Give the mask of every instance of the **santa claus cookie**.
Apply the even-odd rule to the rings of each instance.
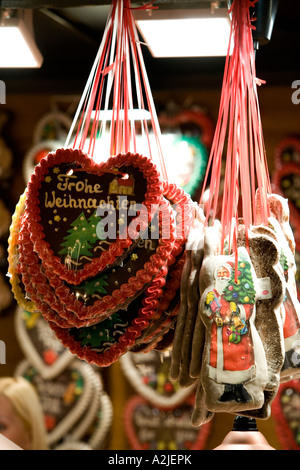
[[[280,248],[280,256],[279,261],[282,273],[284,292],[284,296],[281,308],[282,317],[285,357],[280,374],[281,382],[290,380],[291,376],[296,377],[300,374],[299,365],[300,324],[300,304],[297,297],[297,291],[295,275],[296,275],[296,264],[294,255],[291,246],[291,237],[287,235],[286,226],[289,227],[288,222],[282,223],[282,218],[269,217],[269,226],[272,230]],[[283,213],[283,206],[280,212]],[[276,216],[279,216],[277,211]]]
[[[216,255],[215,232],[215,227],[208,227],[205,232],[204,258],[200,274],[202,280],[200,290],[199,314],[205,326],[205,342],[201,370],[201,380],[203,387],[206,408],[212,412],[235,412],[260,408],[264,402],[264,392],[268,379],[268,368],[264,348],[256,328],[256,303],[258,299],[258,291],[257,278],[249,254],[245,248],[240,247],[235,255]]]
[[[204,234],[203,227],[199,226],[197,239],[191,252],[191,268],[188,283],[187,300],[188,310],[183,335],[183,340],[181,348],[181,366],[178,380],[180,385],[185,387],[194,382],[198,375],[195,371],[197,368],[197,361],[195,355],[200,361],[201,359],[204,335],[201,339],[201,325],[199,329],[197,329],[197,322],[198,304],[200,299],[199,286],[199,279],[204,253]],[[193,339],[196,329],[197,331],[197,340],[194,345]]]
[[[192,253],[194,248],[198,242],[198,237],[202,235],[203,225],[200,221],[196,219],[188,237],[185,249],[185,260],[182,273],[180,291],[180,303],[179,310],[177,315],[175,332],[172,350],[172,359],[170,371],[170,375],[173,380],[178,380],[180,375],[182,360],[182,344],[185,339],[189,342],[189,338],[184,338],[184,330],[188,313],[188,295],[189,281],[194,261]]]
[[[255,270],[256,275],[259,280],[259,296],[256,311],[256,326],[264,345],[268,366],[268,371],[269,379],[265,390],[270,390],[278,389],[280,378],[280,371],[283,363],[284,355],[284,344],[281,311],[281,308],[284,297],[284,281],[282,271],[279,266],[280,250],[278,245],[275,239],[268,235],[269,231],[267,227],[252,227],[252,230],[248,232],[248,240],[251,259]],[[242,234],[243,227],[239,226],[239,244],[247,244]]]

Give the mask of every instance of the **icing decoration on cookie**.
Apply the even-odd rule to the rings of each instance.
[[[19,345],[24,355],[29,362],[44,379],[51,379],[64,370],[75,358],[69,351],[65,349],[55,336],[48,323],[39,312],[28,312],[17,306],[15,314],[15,330]]]
[[[69,115],[63,112],[51,112],[47,113],[40,119],[35,127],[33,135],[33,146],[37,145],[42,142],[54,141],[59,142],[64,142],[66,138],[72,123],[72,120]]]
[[[57,445],[53,450],[58,451],[90,451],[94,450],[91,446],[83,442],[79,441],[75,441],[70,439],[71,440],[67,440],[61,444]]]
[[[92,449],[97,450],[104,448],[112,424],[113,414],[113,410],[111,401],[108,395],[104,391],[101,377],[99,373],[95,371],[94,376],[94,397],[85,413],[80,420],[68,434],[67,440],[77,441],[88,444]]]
[[[277,395],[272,404],[272,415],[275,425],[276,433],[282,445],[284,450],[300,450],[300,412],[299,414],[300,406],[300,384],[299,380],[292,380],[280,386]]]
[[[120,358],[120,364],[124,374],[137,393],[143,397],[149,402],[157,407],[167,409],[176,407],[184,401],[193,393],[194,387],[190,387],[186,389],[180,389],[176,382],[171,381],[169,374],[171,359],[171,353],[163,353],[153,350],[146,353],[133,353],[129,352]]]
[[[26,211],[31,238],[36,251],[43,262],[65,281],[77,285],[121,260],[126,251],[137,237],[137,226],[129,230],[128,225],[137,218],[137,211],[141,208],[136,204],[142,204],[146,209],[138,217],[139,233],[143,233],[146,228],[162,198],[162,183],[153,163],[145,157],[129,153],[110,158],[104,163],[98,165],[90,158],[79,150],[59,149],[55,154],[51,153],[37,165],[28,185],[26,200]],[[100,209],[112,211],[114,217],[113,225],[105,233],[105,225],[98,213]],[[119,224],[123,214],[127,221],[123,224]],[[126,208],[121,207],[125,200]]]
[[[135,450],[156,450],[165,451],[188,450],[204,450],[211,431],[211,422],[198,428],[191,425],[191,416],[193,408],[193,398],[188,399],[179,406],[171,410],[166,410],[154,407],[142,397],[136,395],[131,398],[126,405],[124,416],[125,424],[125,428],[131,448]]]
[[[52,446],[63,438],[74,426],[86,411],[93,399],[94,385],[95,378],[93,369],[88,365],[76,359],[66,368],[62,372],[51,379],[44,379],[37,371],[27,360],[23,360],[18,366],[15,372],[15,376],[22,376],[28,380],[35,388],[39,396],[43,408],[47,433],[47,440],[49,445]]]
[[[95,450],[100,450],[105,448],[107,444],[108,436],[111,428],[113,417],[113,407],[110,399],[108,395],[107,395],[103,390],[99,398],[100,403],[96,415],[91,425],[82,438],[82,440],[86,442]]]

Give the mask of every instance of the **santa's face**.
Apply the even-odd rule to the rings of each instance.
[[[228,268],[224,266],[221,266],[217,268],[217,279],[222,280],[229,280],[231,276],[231,274]]]
[[[219,294],[222,294],[228,285],[231,278],[231,270],[229,266],[221,265],[223,266],[218,266],[215,271],[215,288]]]

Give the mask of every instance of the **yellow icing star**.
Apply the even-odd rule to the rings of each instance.
[[[59,215],[56,215],[54,218],[55,221],[58,222],[62,219],[61,218]]]
[[[47,183],[50,183],[52,180],[53,179],[49,176],[48,175],[45,179],[46,184]]]
[[[60,171],[59,167],[55,167],[53,170],[53,173],[58,174]]]
[[[131,255],[131,260],[135,261],[136,260],[138,259],[138,255],[134,253]]]
[[[118,218],[118,223],[119,225],[123,225],[124,223],[124,221],[121,217],[119,220]]]

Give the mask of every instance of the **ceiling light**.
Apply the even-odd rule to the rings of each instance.
[[[20,68],[24,67],[33,68],[37,68],[41,67],[43,60],[42,56],[34,41],[32,22],[32,10],[6,10],[1,13],[0,28],[0,67],[5,68]]]
[[[227,56],[230,34],[230,21],[227,8],[216,8],[218,9],[176,10],[151,10],[151,17],[146,11],[137,11],[135,14],[136,23],[141,34],[148,46],[152,55],[157,58],[168,57],[206,57]]]

